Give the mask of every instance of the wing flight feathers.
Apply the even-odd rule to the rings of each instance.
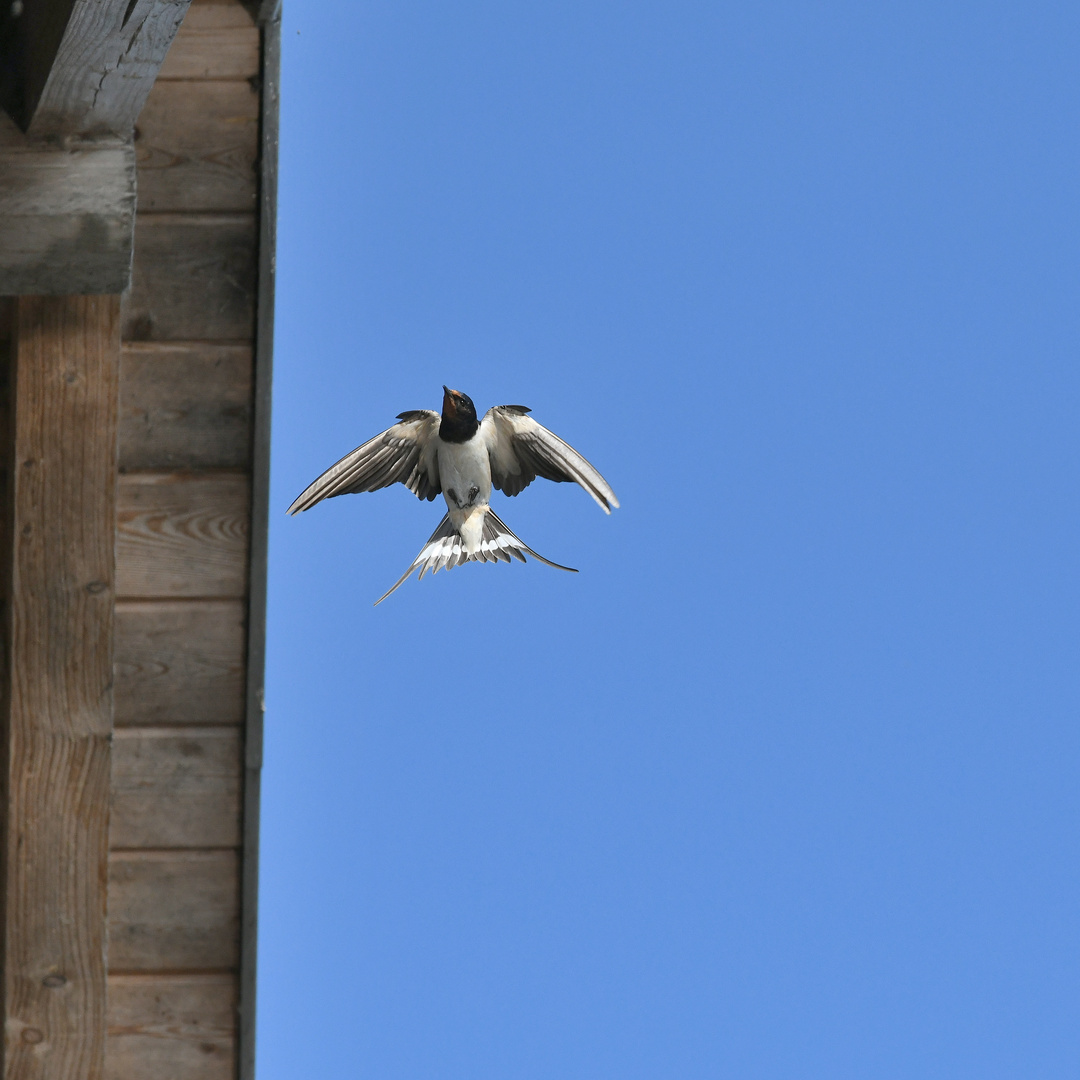
[[[328,469],[303,491],[288,509],[288,514],[295,514],[308,509],[324,499],[344,494],[374,491],[400,481],[422,500],[433,500],[441,491],[433,436],[437,432],[440,419],[439,413],[428,410],[418,410],[401,414],[399,423],[364,443]]]
[[[607,514],[619,504],[614,492],[594,466],[565,441],[527,415],[530,410],[522,406],[496,406],[487,412],[482,425],[486,432],[493,486],[511,496],[519,494],[537,476],[557,482],[571,481],[581,485]]]

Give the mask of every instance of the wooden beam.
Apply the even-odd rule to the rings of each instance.
[[[35,143],[13,131],[10,123],[0,127],[0,295],[121,293],[130,283],[135,215],[136,166],[133,144],[116,139],[67,145]]]
[[[35,0],[18,6],[4,36],[8,44],[5,66],[17,74],[6,88],[5,106],[25,131],[36,138],[109,133],[128,136],[191,0]]]
[[[135,202],[134,124],[191,0],[22,0],[17,4],[0,4],[0,102],[26,135],[13,139],[12,124],[0,124],[0,295],[36,294],[59,295],[120,293],[130,284]]]
[[[261,770],[263,761],[263,736],[268,558],[270,437],[276,267],[277,176],[278,164],[281,46],[281,0],[262,0],[260,14],[262,38],[259,219],[255,370],[252,434],[252,491],[250,528],[246,707],[244,742],[245,760],[241,886],[240,989],[238,1063],[239,1080],[255,1080],[255,1035]]]
[[[282,0],[240,0],[257,25],[264,26],[276,22],[280,23]]]
[[[9,447],[4,665],[7,687],[5,887],[3,917],[5,1054],[4,1080],[98,1080],[103,1075],[106,990],[106,924],[110,750],[113,709],[114,544],[119,354],[119,297],[20,298],[17,302]]]

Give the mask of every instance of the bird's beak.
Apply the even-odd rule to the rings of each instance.
[[[444,391],[443,413],[452,415],[456,413],[457,409],[456,402],[453,396],[454,392],[444,385],[443,387]]]

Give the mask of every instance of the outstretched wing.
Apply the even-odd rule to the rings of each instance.
[[[441,492],[435,438],[440,422],[439,414],[429,409],[401,413],[398,418],[401,422],[369,440],[333,465],[304,490],[289,508],[288,513],[293,514],[306,510],[322,500],[344,494],[374,491],[400,481],[422,500],[433,500]]]
[[[620,505],[611,488],[595,468],[567,443],[527,415],[531,410],[523,406],[504,405],[490,408],[484,417],[481,427],[488,448],[493,486],[510,496],[517,495],[538,476],[557,482],[575,481],[588,492],[606,513]]]

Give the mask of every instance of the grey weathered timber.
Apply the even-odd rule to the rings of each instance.
[[[184,340],[250,341],[254,324],[257,224],[255,214],[138,214],[132,284],[124,298],[122,333],[125,341]]]
[[[234,1080],[236,1074],[234,1028],[236,1005],[235,981],[231,974],[170,974],[117,974],[110,977],[106,1063],[106,1080],[132,1080],[137,1077],[159,1080]]]
[[[3,922],[5,1043],[3,1073],[6,1080],[101,1080],[104,1065],[106,985],[105,934],[113,648],[115,498],[119,354],[119,301],[117,297],[22,298],[16,304],[5,555],[6,789],[5,881]]]
[[[244,713],[245,604],[243,600],[209,601],[118,602],[116,612],[115,716],[117,725],[184,725],[188,724],[241,725]]]
[[[0,295],[68,295],[121,293],[130,284],[135,204],[133,126],[191,0],[33,0],[5,7],[0,19],[0,91],[5,109],[27,136],[16,140],[5,122],[0,130]]]
[[[6,36],[12,50],[5,59],[19,76],[9,91],[6,106],[23,129],[34,138],[109,133],[128,136],[191,0],[33,0],[25,5]]]
[[[239,847],[240,832],[241,732],[234,727],[118,728],[113,737],[110,844],[113,850],[128,848],[206,848]]]
[[[249,576],[243,837],[241,875],[240,993],[238,1062],[240,1080],[255,1080],[255,1030],[260,799],[263,740],[268,556],[271,407],[276,259],[277,188],[281,38],[281,0],[263,0],[259,10],[262,38],[258,291],[256,309],[255,389],[253,415],[251,539],[248,561]]]
[[[109,859],[109,967],[111,971],[227,971],[236,967],[238,948],[238,857],[233,850],[157,851],[114,852]]]
[[[133,144],[119,140],[46,145],[28,141],[5,125],[0,132],[0,295],[40,294],[55,295],[121,293],[130,282],[135,211],[136,166]]]
[[[250,467],[251,443],[252,351],[251,345],[220,345],[212,343],[149,343],[125,343],[121,361],[120,464],[122,469],[246,469]]]
[[[258,147],[259,93],[248,80],[164,81],[159,81],[147,101],[136,127],[136,148],[140,212],[181,211],[254,211],[256,204],[256,162]]]

